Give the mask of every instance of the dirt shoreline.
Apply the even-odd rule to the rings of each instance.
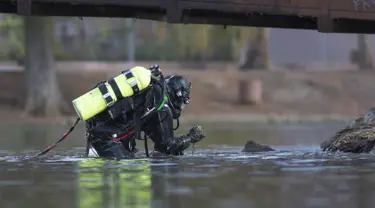
[[[322,123],[348,123],[356,117],[348,115],[328,114],[295,115],[270,113],[266,114],[255,113],[241,114],[230,113],[226,114],[223,114],[212,114],[204,115],[184,114],[180,119],[181,124],[193,123],[198,124],[215,124],[219,123],[222,124],[229,123],[231,124],[236,123],[275,124],[275,123],[279,124]],[[40,117],[24,117],[21,110],[4,110],[4,107],[0,111],[1,121],[0,119],[0,124],[29,125],[27,124],[48,125],[69,125],[73,124],[77,117],[72,115],[73,116],[47,117],[44,118]]]
[[[243,72],[238,71],[235,65],[227,63],[210,63],[205,70],[188,69],[175,62],[159,63],[163,67],[163,71],[166,75],[175,74],[180,74],[188,78],[193,84],[191,94],[191,103],[181,118],[181,122],[212,123],[218,122],[223,123],[243,122],[252,123],[298,123],[347,122],[360,115],[375,105],[374,86],[375,73],[371,71],[337,71],[325,70],[320,71],[298,70],[291,71],[287,70],[258,70]],[[83,62],[71,63],[60,62],[58,66],[58,81],[64,100],[69,104],[74,99],[84,93],[99,81],[105,80],[118,74],[119,69],[125,68],[126,63],[111,63]],[[44,118],[22,118],[22,107],[25,95],[24,77],[22,70],[9,69],[1,71],[0,82],[0,109],[1,123],[30,124],[69,123],[74,121],[74,113],[72,108],[72,117]],[[249,81],[259,80],[261,84],[261,101],[258,105],[244,104],[239,104],[239,83],[244,80]],[[150,65],[151,63],[138,62],[133,65]]]

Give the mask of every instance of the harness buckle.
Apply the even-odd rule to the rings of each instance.
[[[103,95],[104,100],[105,98],[106,104],[108,107],[113,105],[114,104],[114,100],[112,96],[109,92],[108,92]]]
[[[128,83],[130,84],[132,88],[137,85],[137,81],[135,79],[132,81]]]
[[[111,96],[109,92],[108,92],[102,96],[105,98],[106,98],[110,96]]]

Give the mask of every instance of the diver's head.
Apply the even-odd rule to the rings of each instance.
[[[190,102],[190,95],[191,83],[187,81],[184,77],[175,75],[177,76],[167,76],[166,79],[167,88],[168,96],[172,105],[173,108],[178,111],[178,115]]]

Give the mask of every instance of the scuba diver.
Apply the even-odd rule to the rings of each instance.
[[[151,84],[142,90],[136,89],[137,85],[133,86],[134,95],[122,99],[113,104],[109,109],[98,114],[86,121],[86,134],[87,144],[86,155],[87,157],[91,145],[99,157],[120,158],[132,158],[137,151],[135,140],[141,140],[141,132],[144,132],[144,140],[151,139],[154,143],[154,151],[164,154],[173,155],[183,155],[183,151],[191,145],[196,143],[205,137],[201,127],[197,126],[192,127],[186,135],[174,136],[174,131],[173,124],[173,120],[177,119],[177,125],[179,125],[178,120],[183,110],[190,102],[190,95],[191,83],[181,76],[168,76],[164,78],[160,70],[159,66],[156,64],[148,69],[159,79],[151,79]],[[93,88],[100,86],[101,82]],[[146,155],[148,153],[146,142]],[[138,66],[133,68],[141,68]]]

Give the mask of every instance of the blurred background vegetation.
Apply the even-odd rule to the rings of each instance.
[[[193,80],[197,90],[192,91],[197,98],[190,111],[199,114],[206,112],[220,113],[240,109],[234,104],[241,103],[243,112],[263,112],[303,113],[308,111],[314,113],[349,113],[354,114],[373,105],[372,86],[373,80],[370,74],[357,74],[355,78],[351,73],[344,73],[345,69],[360,69],[368,72],[374,69],[371,40],[372,36],[360,34],[325,34],[310,30],[296,30],[276,28],[266,28],[187,24],[173,24],[147,20],[115,18],[41,17],[25,17],[8,14],[0,14],[0,67],[2,74],[0,81],[0,103],[23,108],[28,114],[39,115],[58,115],[60,111],[65,112],[73,110],[69,104],[71,100],[87,90],[93,83],[109,78],[110,68],[114,72],[126,64],[132,65],[139,64],[147,66],[152,63],[162,63],[163,70],[170,68],[169,73],[180,73]],[[316,71],[340,71],[330,77],[325,73],[315,74],[304,73],[305,69]],[[83,68],[91,63],[100,71],[87,73]],[[205,72],[189,69],[206,69]],[[238,69],[248,70],[237,74]],[[15,66],[15,60],[21,66]]]
[[[210,25],[174,24],[154,21],[116,18],[107,18],[49,17],[53,19],[54,57],[56,61],[169,61],[189,62],[198,66],[204,62],[217,61],[226,61],[238,63],[240,68],[251,68],[264,69],[269,68],[269,61],[273,65],[289,68],[305,68],[317,63],[322,64],[320,68],[329,66],[332,70],[336,65],[342,68],[348,65],[355,65],[361,69],[372,69],[373,64],[371,51],[372,45],[365,40],[373,38],[362,34],[324,34],[303,30],[268,29],[264,28]],[[0,61],[15,60],[23,61],[25,53],[24,17],[10,14],[0,14]]]
[[[86,18],[82,19],[73,17],[53,17],[55,38],[54,49],[55,60],[97,60],[114,61],[134,59],[139,61],[146,60],[178,60],[185,61],[216,60],[230,61],[237,60],[243,44],[255,35],[255,28],[245,27],[228,27],[208,25],[174,25],[161,22],[142,20],[137,20],[109,18]],[[25,51],[24,48],[23,21],[22,17],[15,15],[2,14],[0,24],[0,60],[6,60],[23,59]]]

